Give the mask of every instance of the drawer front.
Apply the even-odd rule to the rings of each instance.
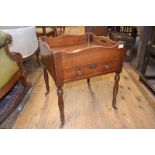
[[[79,52],[71,54],[65,54],[62,56],[62,60],[63,70],[69,69],[72,68],[76,68],[80,66],[78,65],[82,66],[86,66],[88,64],[103,63],[101,62],[108,61],[120,61],[120,51],[117,49],[112,49],[96,48],[91,48],[93,49],[86,50],[82,52]]]
[[[64,82],[72,81],[85,78],[94,76],[104,74],[111,72],[117,71],[118,70],[120,65],[119,61],[110,61],[106,62],[93,64],[89,64],[84,66],[73,68],[65,70],[64,71]]]

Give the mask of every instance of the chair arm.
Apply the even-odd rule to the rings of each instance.
[[[24,86],[28,85],[28,76],[24,67],[23,63],[23,59],[21,54],[16,52],[10,52],[10,57],[15,61],[16,61],[20,71],[21,75],[21,79]]]

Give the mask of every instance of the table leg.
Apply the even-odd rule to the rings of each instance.
[[[63,94],[63,89],[60,87],[59,86],[57,90],[58,100],[58,104],[60,113],[61,127],[63,127],[65,121],[64,112],[64,107]]]
[[[47,71],[45,66],[43,64],[44,77],[45,82],[46,86],[46,91],[45,95],[47,95],[49,92],[49,79]]]
[[[90,87],[90,78],[87,78],[87,82]]]
[[[119,83],[120,77],[119,73],[116,73],[115,77],[115,81],[113,90],[113,94],[112,107],[116,110],[117,110],[116,103],[116,98],[118,91]]]

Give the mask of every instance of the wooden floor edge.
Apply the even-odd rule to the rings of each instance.
[[[136,69],[136,68],[131,65],[127,63],[124,63],[124,68],[131,78],[137,87],[148,102],[148,103],[153,104],[155,102],[153,98],[153,94],[150,93],[152,92],[148,92],[150,91],[146,89],[148,88],[144,88],[144,87],[139,80],[139,75]]]

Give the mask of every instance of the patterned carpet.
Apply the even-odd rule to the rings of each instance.
[[[5,119],[10,111],[16,107],[16,102],[15,102],[19,95],[20,95],[24,88],[21,82],[20,81],[16,83],[16,84],[11,91],[7,93],[7,95],[3,97],[0,101],[0,122],[4,120],[2,119]]]

